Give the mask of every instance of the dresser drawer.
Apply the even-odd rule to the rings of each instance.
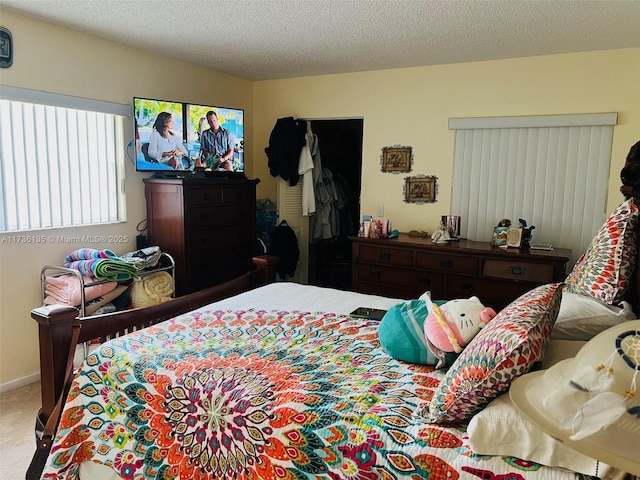
[[[225,206],[229,205],[250,204],[254,193],[245,188],[230,186],[205,186],[201,187],[193,186],[185,189],[186,204],[190,206],[196,205]]]
[[[206,229],[192,230],[187,238],[187,249],[197,251],[208,250],[215,256],[223,255],[229,245],[234,247],[241,246],[246,251],[253,241],[250,229],[244,225],[237,225],[228,227],[218,228],[214,230],[210,229]]]
[[[405,287],[422,291],[431,290],[443,291],[444,281],[443,275],[436,273],[411,270],[361,263],[358,271],[359,281],[363,282],[376,283]]]
[[[446,288],[447,299],[468,298],[472,296],[477,296],[484,305],[492,307],[497,311],[524,293],[534,288],[535,284],[514,282],[487,278],[459,276],[460,275],[451,275],[447,277]]]
[[[544,283],[549,283],[553,281],[554,275],[554,269],[552,265],[548,264],[531,263],[505,260],[498,260],[488,259],[484,261],[483,275],[487,277],[493,277],[525,281]]]
[[[215,207],[211,206],[207,207],[192,207],[186,211],[186,225],[187,229],[207,227],[213,227],[215,228],[227,225],[240,224],[249,224],[255,215],[254,210],[250,205],[239,205],[228,207]]]
[[[411,250],[393,249],[375,246],[362,246],[360,249],[360,261],[365,262],[380,263],[399,266],[409,267],[413,267],[413,253]]]
[[[223,204],[223,191],[222,187],[208,187],[190,187],[185,189],[185,202],[188,207],[191,207],[195,205],[204,205],[211,206]]]
[[[360,282],[355,290],[361,293],[377,295],[393,298],[408,299],[416,299],[428,289],[412,288],[406,288],[396,285],[385,285],[374,283]],[[434,299],[443,298],[443,292],[432,289],[429,289]]]
[[[416,260],[416,267],[422,269],[436,270],[474,275],[478,273],[478,259],[476,258],[464,256],[448,255],[421,253],[417,253]]]
[[[230,186],[226,186],[222,188],[222,199],[223,205],[240,205],[238,204],[252,205],[255,203],[254,196],[254,191],[251,191],[245,188],[242,188]]]

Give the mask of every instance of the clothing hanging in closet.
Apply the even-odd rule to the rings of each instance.
[[[320,149],[318,145],[318,136],[311,131],[311,122],[307,120],[307,132],[305,136],[305,144],[300,153],[300,161],[298,165],[298,172],[302,177],[302,215],[313,215],[316,211],[316,202],[315,195],[316,183],[322,180],[322,163],[320,159]]]
[[[265,148],[265,152],[268,158],[268,163],[270,174],[274,177],[279,176],[289,182],[290,187],[297,185],[299,179],[298,168],[299,161],[302,148],[305,144],[306,123],[297,120],[292,117],[285,117],[277,120],[269,139],[269,146]]]

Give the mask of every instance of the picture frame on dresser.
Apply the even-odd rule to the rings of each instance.
[[[506,247],[511,248],[520,248],[522,244],[523,232],[523,228],[509,228],[507,232],[506,243]]]
[[[509,229],[508,227],[495,227],[493,233],[491,243],[492,246],[506,246],[507,238],[507,233]]]

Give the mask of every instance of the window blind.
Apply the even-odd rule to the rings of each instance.
[[[605,114],[490,118],[480,119],[450,119],[449,127],[456,130],[452,202],[452,214],[462,216],[461,235],[473,240],[490,242],[494,228],[502,218],[509,218],[514,226],[518,226],[518,219],[525,219],[529,225],[534,225],[533,242],[546,243],[572,250],[571,264],[585,251],[595,233],[605,220],[606,197],[612,146],[613,126],[617,121],[617,113]]]
[[[124,119],[125,109],[118,109],[116,104],[83,99],[39,92],[34,96],[32,91],[3,87],[0,102],[0,168],[2,191],[0,199],[0,231],[17,231],[56,227],[77,226],[119,221],[124,219],[124,193],[120,187],[123,167]],[[7,98],[35,99],[35,103]],[[47,99],[54,105],[46,105]]]

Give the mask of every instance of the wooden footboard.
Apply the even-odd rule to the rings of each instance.
[[[275,268],[279,258],[269,255],[262,255],[253,259],[256,269],[228,282],[165,302],[151,307],[135,309],[108,314],[81,318],[80,343],[97,338],[107,339],[158,323],[208,304],[275,281]],[[39,323],[39,340],[41,375],[42,407],[39,412],[39,419],[45,424],[63,390],[65,369],[69,352],[72,332],[72,322],[78,315],[78,309],[70,307],[49,312],[37,308],[31,311],[31,316]]]

